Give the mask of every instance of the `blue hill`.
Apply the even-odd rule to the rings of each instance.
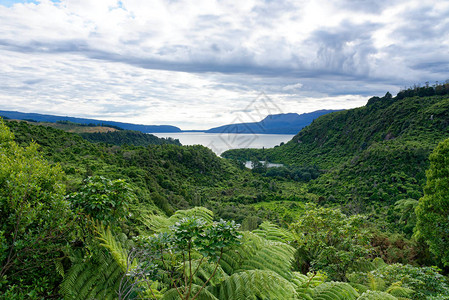
[[[291,113],[271,115],[268,116],[260,122],[244,123],[231,124],[213,128],[206,131],[208,133],[244,133],[267,134],[296,134],[304,127],[310,124],[315,119],[322,115],[338,111],[336,110],[319,110],[309,113],[299,114],[295,113]]]
[[[59,116],[42,114],[32,113],[24,113],[13,111],[0,111],[0,117],[6,117],[11,119],[26,120],[31,120],[39,122],[49,122],[54,123],[58,121],[68,121],[81,124],[110,125],[122,128],[122,129],[139,131],[145,133],[170,132],[181,132],[181,129],[177,127],[169,125],[143,125],[110,121],[98,120],[94,119],[80,118],[64,116]]]

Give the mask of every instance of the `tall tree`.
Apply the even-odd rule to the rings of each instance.
[[[426,172],[427,178],[427,183],[424,189],[424,195],[419,201],[416,211],[417,220],[416,231],[416,235],[426,241],[430,248],[430,250],[445,266],[449,266],[449,174],[449,139],[440,143],[430,156],[430,169]]]
[[[33,296],[47,297],[54,292],[53,288],[58,285],[53,281],[57,279],[54,261],[62,254],[61,250],[68,244],[66,239],[70,226],[70,208],[64,197],[65,190],[61,182],[63,174],[59,167],[50,165],[38,152],[36,143],[24,148],[18,146],[14,141],[14,136],[0,118],[0,294],[15,298],[25,295],[33,300]]]

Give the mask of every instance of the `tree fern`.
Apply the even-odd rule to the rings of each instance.
[[[115,299],[117,296],[116,292],[118,288],[120,280],[124,274],[120,266],[111,255],[104,250],[98,250],[93,253],[91,259],[85,260],[80,252],[72,258],[72,267],[67,271],[60,290],[65,299]]]
[[[379,271],[388,266],[383,260],[379,258],[375,258],[371,264],[373,269],[368,272],[356,272],[352,273],[347,276],[351,285],[357,290],[362,293],[369,292],[381,292],[386,293],[404,300],[414,294],[414,290],[406,287],[403,287],[401,282],[395,282],[387,286],[386,281],[380,277],[375,271]]]
[[[96,230],[98,235],[97,239],[101,242],[99,245],[104,247],[108,249],[110,254],[112,255],[115,260],[120,266],[124,273],[127,269],[128,252],[123,245],[127,243],[127,247],[131,243],[123,233],[120,233],[117,239],[109,228],[105,228],[101,223],[96,223]],[[118,241],[119,238],[122,241]]]
[[[176,289],[173,288],[165,293],[164,294],[161,298],[163,300],[177,300],[181,299],[178,294],[176,290]],[[209,291],[205,289],[202,289],[200,293],[198,298],[196,299],[203,300],[219,300],[218,298]],[[197,285],[193,285],[191,294],[192,296],[196,294],[200,289],[201,286]]]
[[[223,281],[220,285],[208,288],[209,291],[219,299],[235,300],[252,299],[297,299],[297,294],[294,285],[275,272],[267,270],[249,270],[233,274]]]
[[[302,274],[298,272],[293,272],[293,277],[291,281],[295,286],[296,291],[299,299],[312,300],[313,292],[313,288],[323,283],[327,278],[320,273],[310,273],[307,275]]]
[[[356,299],[359,300],[397,300],[399,299],[387,293],[378,291],[365,291],[361,296]]]
[[[72,266],[65,274],[60,290],[66,299],[116,299],[120,284],[124,275],[129,268],[128,263],[128,254],[127,247],[131,245],[125,234],[120,233],[115,236],[109,228],[105,228],[99,221],[94,225],[97,236],[98,245],[93,241],[91,247],[93,247],[90,258],[87,259],[81,251],[74,254],[71,258],[72,262]]]
[[[359,258],[361,259],[356,260],[351,267],[352,272],[369,272],[378,268],[380,263],[378,260],[375,264],[374,262],[364,258]],[[381,258],[380,261],[381,259],[383,263],[383,261]]]
[[[213,212],[203,207],[196,207],[186,210],[181,210],[177,211],[169,218],[162,216],[153,215],[148,217],[149,218],[142,219],[142,221],[146,227],[150,230],[154,232],[163,232],[168,230],[170,226],[172,226],[177,222],[184,218],[189,217],[194,217],[201,218],[207,222],[207,223],[211,223],[213,220]]]
[[[253,233],[266,239],[272,241],[276,241],[285,243],[289,243],[293,241],[294,241],[294,237],[292,233],[289,231],[285,229],[279,227],[267,221],[265,221],[260,225],[258,229],[252,231],[252,234]]]
[[[313,299],[316,300],[354,300],[359,297],[359,293],[350,285],[346,283],[340,282],[326,282],[314,288],[314,294]]]
[[[215,265],[211,263],[207,263],[203,262],[200,266],[199,263],[201,262],[197,260],[192,263],[192,269],[195,270],[199,270],[194,274],[193,278],[193,282],[197,285],[201,286],[210,278],[214,271],[215,267]],[[210,285],[217,285],[228,277],[229,277],[219,265],[216,270],[215,274],[210,281]]]
[[[405,299],[412,296],[415,292],[413,289],[408,288],[401,286],[401,282],[396,282],[398,283],[393,283],[385,292],[401,299]]]
[[[291,266],[294,256],[295,249],[285,243],[269,241],[259,236],[249,232],[243,232],[242,245],[234,249],[225,252],[220,263],[221,266],[225,272],[229,275],[240,271],[257,269],[274,271],[288,280],[292,279]]]
[[[384,260],[378,257],[374,258],[372,262],[375,268],[375,269],[379,269],[384,267],[388,265],[388,264],[384,262]]]

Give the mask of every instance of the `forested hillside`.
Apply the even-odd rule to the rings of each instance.
[[[248,215],[246,205],[263,201],[304,199],[309,196],[299,194],[301,187],[293,185],[289,182],[275,182],[271,179],[254,174],[248,170],[218,157],[208,148],[201,146],[158,145],[136,146],[130,144],[122,146],[100,143],[91,143],[85,140],[78,135],[47,127],[31,125],[23,122],[8,121],[8,125],[14,133],[16,141],[21,145],[25,146],[34,141],[40,146],[39,151],[51,162],[60,164],[66,175],[66,184],[69,190],[76,190],[84,178],[94,175],[125,179],[134,185],[141,201],[148,203],[153,203],[160,209],[169,214],[178,209],[186,208],[198,205],[207,205],[216,211],[242,222]]]
[[[321,170],[322,175],[309,183],[309,192],[318,195],[323,203],[339,203],[345,205],[345,211],[350,213],[367,212],[375,208],[380,209],[390,208],[390,215],[394,219],[392,207],[397,201],[412,199],[416,201],[422,196],[422,188],[425,182],[425,171],[429,165],[429,155],[439,142],[449,137],[449,94],[428,96],[422,94],[411,97],[392,97],[388,92],[383,98],[374,97],[369,100],[366,106],[354,109],[328,114],[320,117],[300,132],[290,141],[284,145],[270,149],[240,149],[227,151],[221,156],[238,160],[262,160],[289,165],[314,166]]]
[[[109,144],[118,145],[120,146],[125,144],[137,146],[159,145],[166,144],[170,144],[181,145],[180,140],[169,138],[159,138],[154,135],[150,134],[146,134],[138,131],[124,130],[118,131],[102,132],[84,133],[80,133],[81,137],[91,142],[96,143],[100,142]]]

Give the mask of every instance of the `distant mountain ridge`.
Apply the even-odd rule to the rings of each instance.
[[[277,114],[268,116],[259,122],[244,123],[230,124],[212,128],[206,131],[208,133],[244,133],[267,134],[296,134],[303,128],[310,124],[315,119],[322,115],[338,111],[340,110],[320,110],[302,114],[293,113]]]
[[[84,124],[106,125],[115,126],[127,130],[139,131],[145,133],[167,133],[171,132],[175,133],[186,132],[226,133],[237,133],[242,134],[246,133],[263,134],[297,134],[303,128],[310,124],[315,119],[323,115],[341,110],[320,110],[309,113],[300,114],[294,113],[287,113],[283,114],[269,115],[259,122],[230,124],[217,127],[206,130],[182,130],[178,127],[170,125],[144,125],[111,121],[93,119],[51,115],[35,113],[25,113],[14,111],[6,111],[0,110],[0,117],[4,117],[12,119],[25,120],[31,120],[39,122],[46,122],[55,123],[59,121],[67,121],[75,123]]]
[[[80,118],[64,116],[59,116],[42,114],[34,113],[25,113],[14,111],[4,111],[0,110],[0,117],[6,117],[11,119],[28,120],[32,120],[40,122],[47,122],[68,121],[76,123],[85,124],[99,124],[116,126],[122,128],[122,129],[139,131],[145,133],[168,132],[181,132],[181,129],[175,126],[167,125],[144,125],[111,121],[100,120],[84,118]]]

